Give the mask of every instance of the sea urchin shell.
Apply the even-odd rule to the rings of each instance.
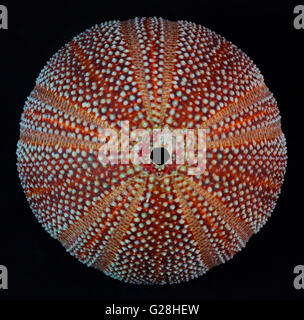
[[[211,268],[226,261],[243,248],[252,234],[258,232],[273,211],[283,181],[286,165],[286,146],[280,123],[280,116],[275,99],[266,86],[260,72],[250,59],[234,45],[205,27],[184,21],[171,22],[160,18],[136,18],[128,21],[112,21],[95,26],[76,37],[53,56],[39,75],[35,87],[25,103],[17,152],[19,174],[26,196],[35,215],[44,228],[74,256],[84,263],[102,270],[112,277],[133,283],[158,284],[184,282],[201,275]],[[106,164],[98,162],[99,138],[100,128],[118,128],[123,120],[129,120],[130,129],[177,128],[201,128],[206,130],[206,170],[200,175],[187,175],[184,165],[175,166],[163,164],[156,172],[144,165]]]

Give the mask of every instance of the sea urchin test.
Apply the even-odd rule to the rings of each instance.
[[[173,22],[159,18],[137,18],[127,21],[112,21],[97,25],[77,36],[54,55],[41,72],[31,93],[24,106],[17,152],[19,176],[29,203],[36,217],[50,235],[61,242],[68,252],[84,263],[99,269],[111,277],[132,283],[147,284],[179,283],[200,276],[213,267],[230,259],[243,248],[251,236],[259,231],[273,211],[283,180],[287,160],[285,139],[281,129],[279,112],[275,99],[265,84],[261,73],[249,58],[233,44],[203,26],[184,21]],[[150,132],[154,129],[206,130],[206,167],[200,175],[189,175],[187,171],[188,163],[178,164],[167,159],[173,156],[168,149],[160,147],[149,149],[150,163],[104,163],[97,158],[102,144],[99,133],[106,128],[120,131],[122,121],[128,121],[130,132],[140,129]],[[130,149],[135,145],[131,140]]]

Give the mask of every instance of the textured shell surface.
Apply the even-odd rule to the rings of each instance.
[[[68,252],[85,264],[99,269],[109,276],[131,283],[144,284],[160,284],[184,282],[202,275],[211,268],[230,259],[245,246],[250,237],[260,230],[272,213],[282,185],[287,161],[286,141],[281,129],[279,112],[276,101],[264,82],[263,76],[251,60],[233,44],[203,26],[185,21],[171,21],[154,17],[101,23],[76,36],[53,56],[42,70],[30,95],[26,100],[20,126],[20,137],[17,147],[17,165],[21,182],[31,208],[39,222],[52,237],[59,240]],[[187,175],[184,165],[147,166],[131,164],[105,164],[98,161],[99,133],[102,128],[118,129],[124,120],[129,120],[130,130],[162,128],[178,129],[193,128],[206,130],[206,170],[200,175]]]

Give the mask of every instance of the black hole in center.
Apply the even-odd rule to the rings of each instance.
[[[169,160],[170,156],[170,155],[167,149],[163,147],[154,148],[151,153],[150,158],[152,161],[154,163],[158,165],[162,165],[166,163]]]

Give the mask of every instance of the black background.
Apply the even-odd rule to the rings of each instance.
[[[304,264],[303,233],[304,229],[303,196],[303,149],[304,69],[304,30],[296,30],[293,26],[293,7],[302,1],[182,1],[101,1],[95,2],[83,1],[79,3],[72,1],[44,1],[33,3],[26,1],[0,1],[7,6],[9,14],[8,30],[0,30],[0,69],[1,147],[1,157],[4,162],[1,173],[0,243],[0,263],[7,266],[9,273],[9,289],[0,291],[0,299],[20,300],[33,299],[85,299],[122,301],[127,300],[137,301],[156,299],[162,300],[169,299],[184,301],[191,299],[207,300],[222,299],[304,299],[304,290],[297,290],[293,288],[294,266]],[[19,122],[25,100],[34,86],[35,80],[48,59],[61,47],[76,35],[95,24],[114,19],[126,20],[136,16],[159,16],[172,20],[188,20],[208,27],[231,41],[250,56],[263,73],[267,85],[277,99],[282,118],[282,127],[287,139],[288,155],[287,172],[279,200],[271,218],[263,229],[249,241],[245,249],[230,261],[209,271],[206,275],[186,283],[162,286],[143,286],[126,284],[106,276],[102,272],[85,266],[67,253],[60,243],[51,238],[37,222],[26,201],[17,176],[15,151],[19,133]]]

